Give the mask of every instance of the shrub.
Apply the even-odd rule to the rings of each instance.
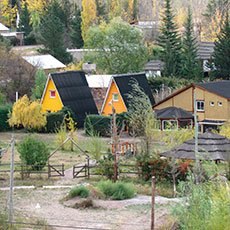
[[[98,164],[96,164],[100,167],[97,167],[93,170],[95,170],[97,174],[106,176],[108,179],[112,179],[114,175],[114,156],[110,153],[109,152],[107,156],[104,156],[104,158],[98,161]]]
[[[136,190],[135,186],[133,184],[129,183],[124,183],[120,181],[113,183],[110,181],[101,181],[98,186],[99,190],[100,190],[105,194],[107,198],[111,198],[115,200],[120,200],[132,198],[135,196]]]
[[[93,207],[93,202],[91,198],[86,198],[88,199],[85,199],[81,201],[74,204],[73,208],[88,208]]]
[[[172,181],[172,172],[173,168],[170,160],[168,159],[164,159],[158,158],[154,159],[150,158],[147,156],[138,156],[137,159],[136,167],[139,168],[143,179],[147,180],[146,181],[150,180],[152,176],[155,176],[156,180],[159,181],[165,180],[168,181]],[[188,176],[189,171],[192,167],[190,163],[190,161],[179,161],[179,163],[176,163],[175,168],[176,181],[182,181],[186,180],[187,174]]]
[[[102,153],[101,153],[103,149],[103,143],[99,137],[95,135],[94,135],[92,136],[91,136],[89,144],[89,152],[93,159],[96,159],[98,162],[101,158]]]
[[[76,187],[75,187],[72,189],[71,190],[69,193],[68,197],[71,198],[77,197],[77,196],[82,198],[86,198],[89,197],[89,189],[87,187],[83,186],[78,186]]]
[[[17,149],[20,155],[20,158],[21,160],[24,164],[32,166],[32,169],[36,170],[40,170],[45,166],[48,159],[49,153],[48,149],[45,143],[41,141],[37,140],[33,137],[31,136],[27,136],[24,141],[22,141],[19,145]]]
[[[95,187],[91,185],[89,185],[88,188],[90,191],[90,193],[93,198],[100,199],[105,199],[106,198],[105,194],[96,187]]]
[[[11,110],[12,112],[12,105],[10,104],[6,104],[8,105],[0,105],[0,131],[4,131],[10,129],[10,127],[8,123],[8,118],[9,120],[8,115]]]

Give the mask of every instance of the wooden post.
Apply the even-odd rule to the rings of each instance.
[[[63,178],[65,176],[64,165],[62,162],[62,172]]]
[[[24,166],[25,165],[21,164],[21,178],[23,181],[24,177]]]
[[[90,171],[89,158],[87,158],[87,167],[88,165],[87,169],[88,175],[88,179],[90,179]]]
[[[9,201],[9,215],[10,229],[14,229],[12,227],[14,226],[12,225],[13,219],[13,180],[14,174],[13,176],[14,172],[14,155],[15,139],[14,134],[12,135],[11,148],[12,148],[11,153],[11,167],[10,180],[10,184]]]
[[[48,178],[52,177],[51,176],[51,171],[49,161],[48,163]]]
[[[155,178],[153,175],[152,180],[152,206],[151,221],[151,230],[154,230],[154,216],[155,218],[154,214],[155,208],[154,209],[155,203]]]
[[[114,182],[118,181],[117,180],[117,161],[116,157],[117,153],[117,133],[116,118],[116,112],[114,106],[112,107],[113,115],[113,136],[114,152]]]

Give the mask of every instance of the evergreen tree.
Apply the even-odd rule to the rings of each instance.
[[[96,14],[99,22],[105,20],[103,21],[107,21],[108,19],[105,7],[106,6],[105,3],[104,4],[102,0],[95,0],[97,13]]]
[[[48,51],[48,52],[59,60],[66,64],[71,62],[72,61],[72,57],[66,50],[66,48],[64,44],[64,24],[63,24],[58,16],[60,12],[60,6],[57,1],[54,0],[48,7],[47,14],[46,12],[41,20],[40,29],[40,35],[41,33],[40,39],[41,43],[45,46],[46,51]]]
[[[217,35],[217,41],[215,41],[215,45],[213,54],[211,60],[213,62],[214,66],[213,75],[214,73],[215,78],[221,78],[225,79],[230,80],[230,31],[229,16],[227,12],[226,17],[226,18],[223,26],[219,35]]]
[[[30,14],[28,8],[28,4],[29,3],[25,2],[22,7],[21,10],[19,23],[19,27],[18,29],[19,31],[23,31],[25,36],[25,37],[29,35],[32,30],[32,25],[30,23]]]
[[[181,49],[181,43],[177,28],[174,22],[175,17],[172,11],[170,0],[165,0],[164,6],[164,10],[162,20],[162,24],[160,28],[160,34],[158,40],[159,44],[162,48],[161,59],[164,63],[164,66],[163,75],[167,77],[174,76],[179,76],[180,72],[180,65],[181,59],[180,55]]]
[[[73,18],[71,25],[72,23],[72,31],[71,38],[72,46],[75,48],[82,48],[84,44],[84,42],[82,38],[81,23],[82,22],[81,17],[81,13],[79,9],[77,7],[76,9],[74,19]]]
[[[182,66],[181,70],[183,77],[183,78],[190,79],[197,79],[201,76],[202,72],[197,59],[198,55],[197,54],[198,49],[197,48],[197,44],[196,39],[194,35],[192,17],[191,9],[189,7],[188,9],[188,15],[186,20],[184,24],[185,30],[183,38],[182,55],[182,62],[181,60]]]

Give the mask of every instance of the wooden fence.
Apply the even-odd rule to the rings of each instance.
[[[24,165],[17,163],[13,164],[15,165],[14,172],[17,172],[21,174],[21,178],[23,179],[28,176],[34,174],[38,174],[42,175],[43,174],[47,174],[48,178],[53,177],[62,177],[65,175],[64,172],[64,164],[58,165],[53,165],[49,164],[47,165],[37,166],[37,169],[33,167],[35,166],[29,165]],[[10,173],[10,164],[0,164],[0,173]]]
[[[105,168],[113,170],[114,168],[114,166],[101,166],[97,165],[93,166],[89,166],[86,164],[84,165],[78,166],[74,166],[73,169],[73,178],[86,178],[87,176],[88,180],[91,176],[106,176],[106,173],[101,172],[104,170],[96,170],[99,169],[105,169]],[[135,165],[131,165],[119,164],[118,167],[118,176],[125,176],[138,175],[139,177],[139,172]]]

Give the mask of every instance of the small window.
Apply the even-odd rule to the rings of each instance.
[[[119,100],[118,95],[118,93],[113,93],[113,99],[111,100],[116,101],[118,101]]]
[[[197,101],[197,111],[204,111],[204,101]]]
[[[212,101],[210,101],[210,106],[214,106],[214,102]]]
[[[222,102],[219,101],[218,104],[218,106],[222,106],[223,105]]]
[[[54,90],[50,90],[50,98],[56,98],[56,91]]]

